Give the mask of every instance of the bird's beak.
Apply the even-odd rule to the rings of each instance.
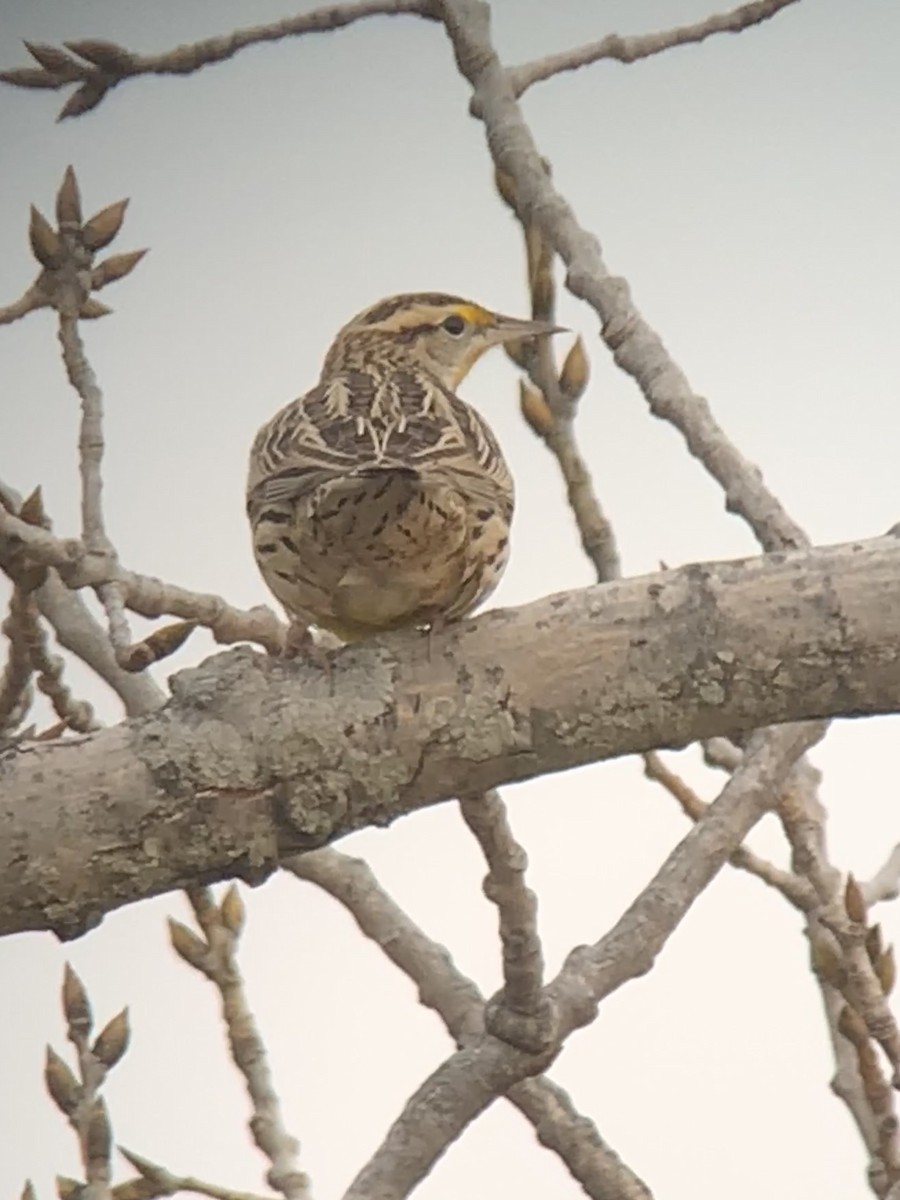
[[[530,320],[499,315],[495,316],[495,323],[490,329],[490,340],[500,343],[516,340],[524,340],[551,335],[562,332],[569,332],[566,328],[544,321]]]

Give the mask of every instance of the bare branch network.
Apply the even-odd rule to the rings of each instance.
[[[12,87],[71,91],[60,117],[83,116],[125,81],[147,74],[188,75],[257,44],[334,30],[371,16],[417,16],[446,34],[484,130],[500,196],[520,222],[533,319],[555,324],[557,258],[566,266],[566,287],[598,315],[603,348],[634,382],[652,414],[672,424],[767,553],[745,561],[699,564],[623,580],[615,531],[600,501],[575,429],[578,405],[590,382],[589,352],[579,338],[558,367],[550,344],[509,343],[506,353],[521,371],[521,415],[555,460],[597,586],[482,616],[424,638],[416,629],[297,660],[288,628],[266,607],[245,610],[124,567],[109,536],[103,496],[104,396],[81,337],[80,322],[111,313],[93,293],[133,272],[145,251],[95,258],[119,234],[128,202],[119,200],[85,219],[76,174],[70,167],[57,194],[55,226],[35,208],[28,233],[39,275],[18,299],[0,308],[0,325],[53,309],[65,371],[80,406],[80,531],[70,538],[55,534],[38,488],[25,498],[0,482],[0,567],[11,585],[0,706],[0,934],[39,929],[78,937],[120,906],[183,887],[198,929],[170,920],[172,950],[216,990],[228,1048],[246,1086],[253,1140],[267,1161],[266,1183],[285,1200],[306,1200],[313,1193],[296,1138],[285,1121],[263,1037],[247,1001],[237,953],[247,914],[234,884],[217,900],[208,885],[236,877],[256,884],[281,867],[337,898],[443,1020],[457,1047],[413,1093],[345,1195],[356,1200],[401,1200],[424,1179],[450,1144],[496,1099],[515,1104],[585,1193],[599,1200],[646,1200],[651,1191],[547,1075],[570,1033],[593,1021],[605,997],[648,970],[697,897],[727,862],[758,878],[802,914],[835,1061],[834,1086],[868,1151],[868,1182],[876,1197],[893,1197],[900,1187],[895,1094],[900,1078],[900,1031],[888,1004],[897,970],[870,910],[900,890],[898,849],[867,882],[837,868],[829,856],[818,774],[804,756],[833,718],[900,712],[900,528],[868,541],[817,549],[727,435],[604,260],[600,245],[556,188],[516,100],[535,83],[606,59],[626,63],[768,21],[798,0],[759,0],[675,29],[637,36],[612,36],[516,66],[504,67],[491,44],[490,8],[479,0],[373,0],[332,6],[147,56],[101,39],[25,45],[36,65],[0,72]],[[635,752],[693,825],[612,929],[571,953],[548,981],[525,848],[514,838],[498,786]],[[453,799],[485,859],[484,891],[496,915],[503,986],[488,1000],[386,893],[368,867],[327,845],[345,835]],[[61,999],[76,1070],[49,1049],[44,1083],[78,1141],[84,1180],[58,1180],[62,1200],[148,1200],[183,1190],[223,1200],[260,1199],[121,1151],[136,1175],[112,1185],[113,1135],[102,1087],[129,1047],[127,1009],[111,1018],[96,1037],[86,987],[67,969]],[[128,719],[100,729],[91,706],[71,693],[53,639],[114,689]],[[169,695],[144,672],[186,642],[200,624],[221,643],[253,642],[175,675]],[[655,751],[698,743],[725,783],[708,805]],[[792,857],[778,868],[741,844],[767,812],[776,815]],[[40,733],[28,723],[37,690],[48,698],[57,722]],[[135,643],[130,615],[176,618]],[[99,599],[103,623],[93,616],[81,592]],[[65,839],[57,835],[60,798],[65,797]]]

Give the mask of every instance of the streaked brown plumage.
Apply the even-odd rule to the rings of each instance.
[[[275,415],[257,434],[251,453],[246,501],[255,555],[265,581],[297,624],[321,626],[347,641],[399,627],[432,625],[465,616],[494,589],[506,564],[514,487],[502,453],[487,423],[453,391],[484,351],[501,342],[553,333],[554,325],[499,316],[469,301],[443,294],[419,293],[390,297],[358,314],[339,333],[327,354],[318,385]]]

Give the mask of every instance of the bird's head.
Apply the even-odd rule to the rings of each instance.
[[[344,359],[358,359],[366,354],[414,363],[436,377],[449,389],[454,390],[485,351],[506,342],[550,335],[563,329],[548,322],[504,316],[457,296],[434,293],[409,293],[386,298],[355,316],[340,332],[326,359],[325,370],[340,368]]]

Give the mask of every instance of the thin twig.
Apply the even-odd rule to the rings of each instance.
[[[136,675],[122,669],[117,662],[105,630],[93,616],[79,595],[65,587],[55,572],[46,570],[43,582],[31,593],[40,613],[53,629],[58,643],[78,657],[98,675],[121,699],[129,716],[161,706],[166,695],[149,675]],[[21,579],[22,547],[17,538],[4,539],[0,535],[0,567],[14,579]],[[0,479],[0,513],[7,512],[21,517],[22,497],[12,488]],[[42,509],[43,524],[37,525],[28,523],[28,527],[49,531],[51,522]]]
[[[856,1056],[856,1070],[860,1079],[861,1088],[874,1128],[874,1138],[866,1144],[871,1154],[867,1174],[870,1185],[877,1196],[884,1195],[890,1185],[900,1180],[900,1146],[898,1138],[895,1090],[885,1077],[880,1060],[864,1020],[850,1005],[844,1005],[839,1018],[839,1032],[852,1046]],[[835,1094],[846,1099],[834,1082],[832,1088]]]
[[[871,907],[880,902],[897,899],[900,894],[900,844],[894,846],[886,861],[870,880],[859,884],[867,907]]]
[[[299,1142],[286,1130],[281,1110],[281,1104],[273,1085],[266,1049],[247,1001],[235,952],[244,921],[243,905],[236,887],[232,884],[220,905],[216,904],[209,887],[190,887],[186,893],[205,937],[205,941],[178,922],[170,920],[170,931],[174,948],[186,962],[206,976],[219,990],[232,1058],[244,1077],[253,1112],[249,1127],[256,1144],[271,1163],[266,1181],[287,1200],[310,1200],[310,1180],[298,1165]]]
[[[621,566],[617,544],[612,524],[601,506],[594,490],[590,473],[576,441],[572,421],[564,418],[555,422],[553,427],[545,436],[545,442],[555,457],[566,485],[568,502],[575,517],[583,549],[595,569],[597,582],[607,582],[621,576]]]
[[[506,1095],[532,1122],[538,1142],[556,1153],[565,1164],[572,1176],[592,1200],[652,1200],[650,1189],[601,1137],[593,1121],[578,1112],[567,1092],[546,1076],[525,1079],[511,1087]]]
[[[149,674],[133,674],[122,669],[117,662],[106,632],[89,610],[79,594],[66,588],[56,574],[51,572],[44,583],[33,595],[42,615],[54,629],[58,644],[84,662],[120,698],[128,715],[133,716],[159,707],[166,701],[166,694]]]
[[[259,25],[178,47],[157,55],[138,55],[112,43],[90,39],[65,43],[68,53],[55,47],[27,43],[27,47],[39,66],[14,69],[0,73],[0,81],[17,86],[47,89],[57,89],[76,83],[80,85],[61,110],[60,118],[78,116],[96,107],[109,90],[126,79],[148,74],[183,75],[229,59],[246,47],[306,34],[333,31],[369,16],[413,15],[428,19],[434,19],[433,4],[426,0],[364,0],[353,4],[334,4],[266,25]]]
[[[841,940],[835,936],[835,922],[843,927],[843,942],[866,943],[860,932],[847,928],[839,899],[842,877],[828,860],[825,830],[826,815],[817,795],[820,773],[805,759],[797,764],[778,810],[794,851],[795,877],[802,883],[811,901],[802,905],[806,918],[806,932],[812,948],[813,975],[819,987],[835,1060],[835,1071],[830,1090],[845,1104],[869,1153],[869,1181],[878,1196],[883,1194],[891,1179],[897,1154],[893,1092],[883,1077],[864,1020],[848,1010],[846,997],[851,977],[868,976],[863,990],[876,991],[871,972],[857,961],[853,972],[844,955]],[[860,896],[866,905],[892,897],[900,853],[896,848],[881,870],[868,885],[860,885]],[[740,770],[745,753],[728,738],[714,738],[702,743],[707,764],[732,772]]]
[[[121,1059],[128,1048],[129,1029],[127,1008],[114,1016],[95,1039],[91,1039],[93,1020],[90,1002],[81,980],[67,963],[65,970],[62,998],[68,1037],[76,1051],[79,1073],[77,1080],[62,1058],[48,1046],[45,1081],[52,1097],[78,1136],[85,1177],[84,1200],[111,1200],[111,1172],[112,1132],[106,1106],[100,1092],[109,1072]]]
[[[195,592],[128,570],[105,555],[89,554],[80,539],[61,539],[42,529],[28,525],[0,506],[0,542],[5,538],[22,546],[32,562],[55,567],[61,579],[70,588],[95,587],[111,581],[121,584],[128,610],[150,618],[168,615],[184,620],[193,620],[209,629],[218,642],[225,644],[249,640],[261,645],[272,653],[279,653],[284,644],[286,627],[265,605],[243,610],[232,607],[219,596]]]
[[[659,32],[639,35],[624,35],[611,34],[598,41],[547,56],[507,69],[514,95],[520,96],[530,87],[563,72],[574,70],[601,60],[612,60],[627,64],[655,55],[674,47],[700,43],[711,36],[723,33],[736,33],[772,18],[798,0],[758,0],[752,3],[745,3],[728,13],[714,14],[694,23]]]
[[[56,196],[57,229],[33,205],[29,226],[29,239],[32,252],[43,270],[26,295],[36,296],[58,311],[59,339],[68,379],[80,398],[82,415],[79,442],[81,485],[82,543],[87,554],[115,562],[116,554],[105,528],[102,500],[103,419],[102,396],[81,339],[77,320],[102,316],[111,311],[90,293],[129,275],[147,252],[143,250],[117,254],[95,264],[96,254],[115,239],[123,223],[128,200],[118,201],[84,220],[78,180],[72,167],[67,168]],[[101,581],[95,588],[107,614],[111,646],[124,667],[131,639],[125,612],[123,589],[116,579]],[[45,64],[60,60],[45,48],[36,57]],[[49,534],[49,524],[36,519],[32,524],[45,526],[42,531]],[[9,508],[6,498],[0,495],[4,507]]]
[[[82,413],[79,441],[79,465],[82,485],[81,496],[82,538],[88,553],[112,554],[112,547],[106,531],[102,500],[102,464],[104,449],[102,396],[93,371],[87,359],[76,319],[65,313],[60,313],[59,338],[69,381],[80,398]]]
[[[82,539],[88,554],[105,556],[115,563],[117,555],[106,531],[102,500],[102,462],[104,450],[102,394],[84,350],[76,316],[62,310],[60,314],[59,336],[68,377],[81,402],[82,417],[79,441],[79,461],[82,485],[81,501],[82,523]],[[125,593],[121,584],[113,580],[96,587],[107,616],[110,640],[118,657],[124,654],[133,642],[125,611]]]
[[[63,680],[64,660],[51,652],[46,633],[41,621],[37,596],[48,577],[47,568],[29,563],[20,546],[10,549],[0,545],[0,567],[13,582],[9,616],[2,626],[10,641],[10,655],[0,688],[0,728],[9,727],[15,716],[17,725],[25,715],[24,705],[31,700],[31,679],[36,675],[37,687],[49,698],[63,730],[67,727],[82,732],[98,728],[91,705],[75,698]],[[0,510],[7,511],[14,506],[19,517],[32,528],[45,529],[49,526],[38,487],[24,502],[5,488],[0,495]]]
[[[37,675],[37,686],[49,699],[56,714],[67,728],[83,733],[100,728],[100,724],[95,718],[93,708],[89,702],[75,698],[63,679],[65,660],[59,655],[51,653],[43,626],[38,618],[36,602],[32,601],[33,609],[33,618],[27,630],[26,643],[33,667]]]
[[[820,991],[836,1066],[830,1089],[844,1103],[869,1154],[868,1180],[876,1195],[883,1195],[900,1168],[894,1093],[884,1078],[871,1039],[881,1031],[896,1050],[896,1029],[886,1005],[876,965],[881,966],[880,938],[870,944],[867,929],[849,918],[842,894],[842,875],[828,860],[825,811],[817,795],[818,771],[803,762],[780,797],[777,811],[792,850],[792,865],[795,873],[807,880],[817,901],[806,914],[806,932],[810,943],[813,974]],[[860,890],[858,904],[866,904]]]
[[[31,684],[33,672],[32,659],[28,649],[29,629],[31,623],[34,601],[15,586],[10,601],[9,613],[0,630],[8,638],[9,646],[6,661],[0,681],[0,737],[13,732],[22,724],[31,706],[33,695]]]
[[[137,1190],[141,1200],[151,1200],[155,1197],[172,1196],[182,1191],[189,1192],[209,1197],[213,1200],[272,1200],[269,1196],[237,1190],[209,1183],[192,1176],[180,1176],[142,1156],[119,1146],[119,1151],[139,1173],[139,1178],[120,1185],[114,1190],[114,1200],[119,1200],[120,1192],[128,1193],[129,1183],[142,1185]]]
[[[488,1025],[491,1032],[526,1050],[536,1051],[546,1043],[550,1016],[543,995],[543,954],[537,927],[537,898],[525,882],[527,855],[512,833],[504,802],[495,790],[475,796],[459,798],[459,806],[463,819],[478,841],[488,865],[488,872],[483,885],[484,895],[497,907],[502,953],[504,986],[499,1001],[502,1012],[492,1013]]]
[[[328,893],[346,908],[364,935],[375,943],[394,964],[409,977],[416,986],[420,1003],[437,1013],[458,1043],[483,1032],[483,996],[475,983],[461,972],[445,947],[433,941],[409,916],[383,888],[367,863],[329,847],[287,859],[280,865],[300,879],[314,884]]]
[[[848,914],[843,900],[841,875],[828,860],[825,846],[824,815],[807,792],[794,788],[781,797],[778,812],[791,846],[794,869],[809,880],[819,899],[817,918],[836,940],[841,952],[842,965],[846,981],[845,998],[862,1018],[872,1038],[880,1044],[892,1067],[894,1086],[900,1086],[900,1030],[887,1002],[882,984],[866,950],[865,925]]]
[[[806,879],[778,867],[742,845],[732,855],[729,861],[734,866],[754,875],[767,885],[780,892],[791,905],[805,913],[816,904],[815,891]],[[681,777],[667,766],[656,751],[643,754],[645,773],[647,777],[659,783],[676,799],[686,816],[696,823],[710,808]]]
[[[586,354],[579,339],[570,351],[561,373],[557,372],[550,339],[540,339],[538,343],[525,345],[511,356],[527,374],[538,393],[530,396],[523,383],[522,409],[533,431],[547,446],[555,458],[567,490],[567,498],[577,526],[584,551],[594,567],[598,582],[605,582],[619,577],[622,572],[614,530],[599,501],[588,466],[578,446],[574,425],[579,400],[588,382],[589,370]],[[525,226],[515,206],[511,181],[497,176],[498,191],[520,222],[526,253],[532,316],[538,320],[556,322],[556,291],[553,276],[553,253],[536,226]],[[573,373],[566,370],[572,362],[579,365]]]
[[[78,326],[79,317],[98,317],[110,310],[92,298],[91,291],[129,275],[146,252],[140,251],[114,256],[95,266],[95,254],[114,239],[122,224],[127,200],[110,206],[84,221],[79,186],[74,170],[68,167],[56,197],[57,229],[53,228],[40,211],[32,207],[28,236],[33,254],[43,269],[30,290],[56,309],[60,321],[58,334],[67,375],[81,402],[81,424],[79,440],[79,463],[81,478],[82,539],[87,553],[115,559],[115,550],[106,532],[102,501],[103,416],[101,392],[85,352]],[[115,580],[96,587],[107,615],[111,645],[117,654],[124,652],[131,643],[122,590]]]
[[[574,516],[584,552],[594,567],[598,583],[606,582],[621,577],[621,566],[616,539],[611,522],[600,505],[587,464],[578,446],[574,428],[575,405],[563,395],[553,359],[553,351],[548,339],[540,339],[530,356],[528,373],[532,381],[543,393],[553,418],[549,428],[544,432],[543,439],[555,458],[566,485],[568,502]]]
[[[37,287],[32,284],[19,299],[6,306],[0,307],[0,325],[10,324],[26,316],[31,312],[48,306],[48,299],[42,295]]]

